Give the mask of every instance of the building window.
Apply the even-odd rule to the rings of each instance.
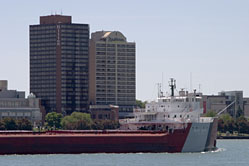
[[[98,119],[102,119],[102,114],[99,114],[98,117]]]

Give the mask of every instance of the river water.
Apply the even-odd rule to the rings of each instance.
[[[249,166],[249,140],[218,140],[217,145],[219,148],[216,152],[190,153],[177,153],[173,154],[165,153],[148,153],[126,154],[72,154],[62,155],[64,154],[52,155],[4,155],[0,156],[0,166],[85,166],[126,166],[130,165],[139,166],[180,166],[240,166]]]

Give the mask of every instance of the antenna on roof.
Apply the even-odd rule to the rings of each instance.
[[[162,93],[164,90],[164,75],[162,71]]]
[[[62,8],[61,10],[61,15],[63,15]]]
[[[192,92],[192,72],[190,72],[190,92]]]

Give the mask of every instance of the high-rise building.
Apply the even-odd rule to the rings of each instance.
[[[119,118],[128,117],[132,117],[133,107],[135,106],[136,96],[136,59],[135,42],[127,42],[126,38],[121,32],[115,31],[99,31],[91,34],[90,44],[89,69],[89,100],[90,104],[95,105],[106,105],[110,104],[119,106]]]
[[[72,23],[71,16],[55,15],[51,15],[49,16],[40,16],[40,24],[36,25],[30,25],[30,92],[35,94],[39,98],[41,98],[45,107],[47,112],[53,111],[60,112],[64,114],[69,114],[75,111],[79,111],[82,112],[87,110],[88,92],[88,62],[89,28],[89,24],[80,24]]]

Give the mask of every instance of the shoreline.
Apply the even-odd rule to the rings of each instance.
[[[217,139],[249,139],[249,136],[217,136]]]

